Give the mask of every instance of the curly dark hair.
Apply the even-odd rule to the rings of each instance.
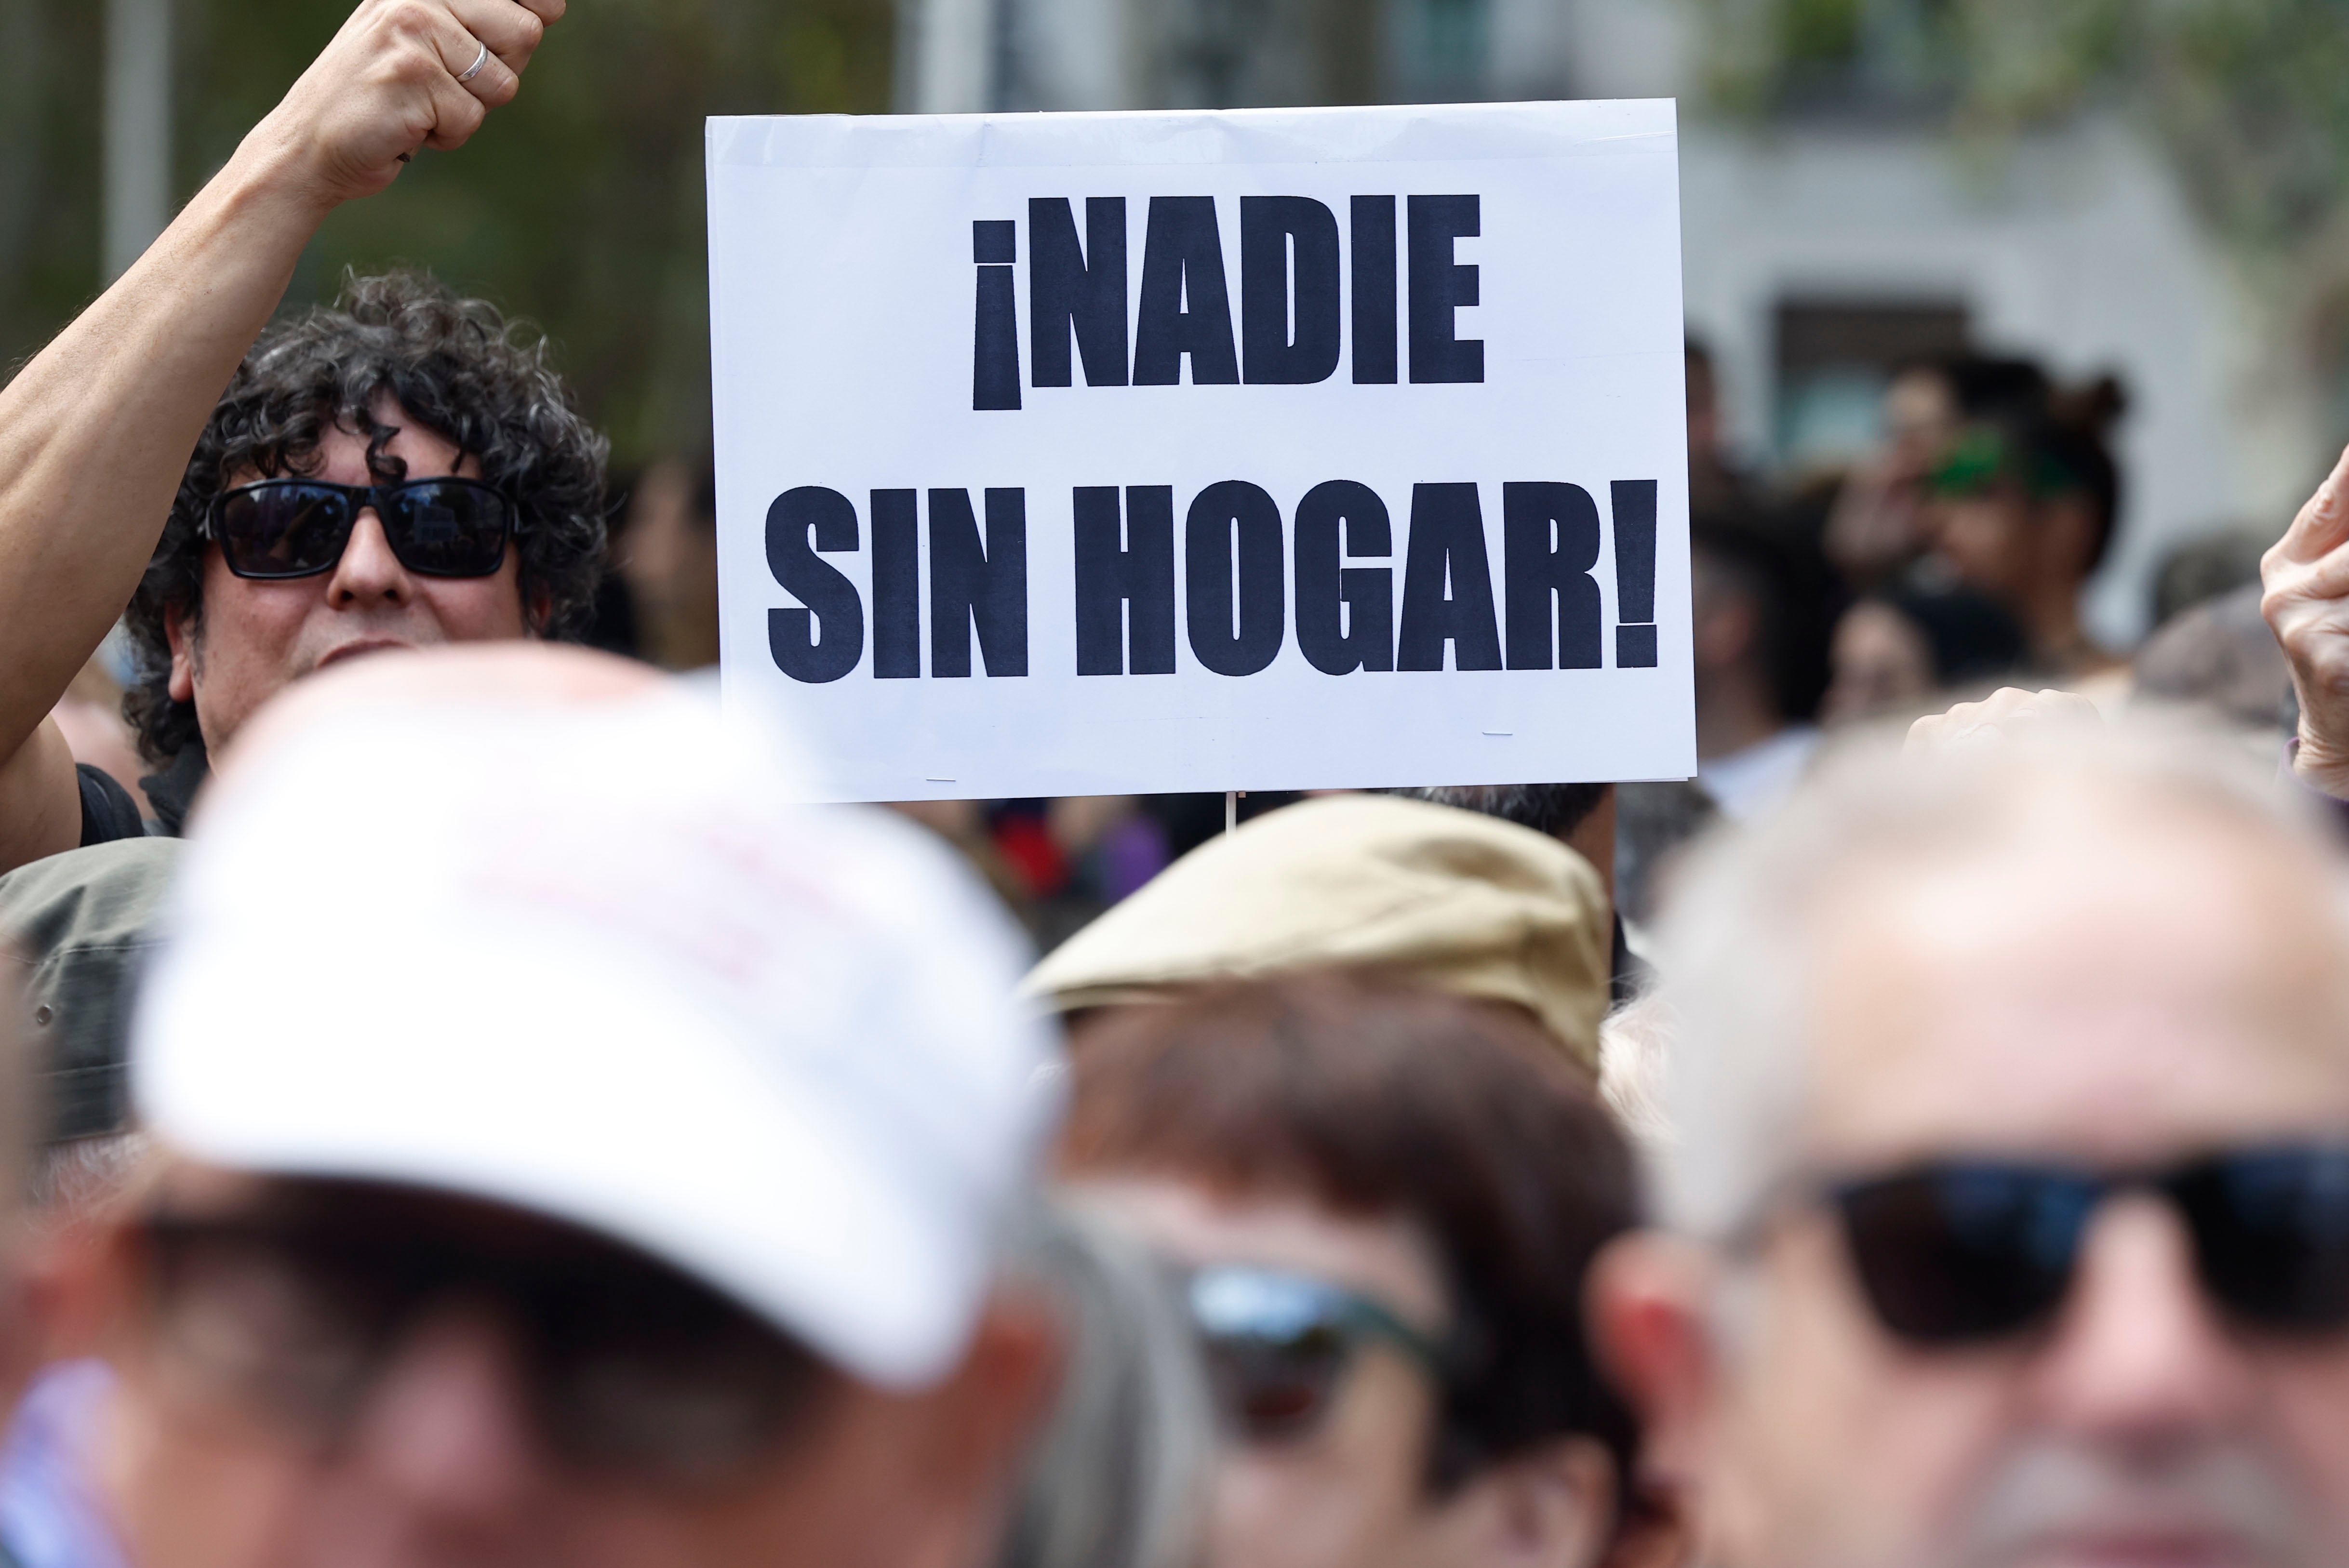
[[[1387,793],[1500,819],[1561,840],[1576,832],[1604,801],[1609,784],[1578,783],[1495,786],[1464,786],[1394,789]]]
[[[401,270],[365,278],[347,272],[336,302],[271,325],[246,356],[215,408],[189,462],[161,537],[124,616],[140,669],[123,703],[145,757],[161,765],[200,735],[194,705],[171,698],[166,612],[177,608],[191,627],[200,623],[205,543],[199,528],[221,490],[252,478],[315,472],[321,434],[337,425],[368,438],[368,465],[380,483],[404,479],[407,465],[383,449],[397,433],[373,412],[388,397],[414,424],[444,438],[480,463],[484,480],[514,500],[520,511],[519,581],[523,602],[539,635],[568,639],[584,625],[605,567],[605,439],[583,418],[552,363],[544,335],[481,300],[461,297],[427,273]]]

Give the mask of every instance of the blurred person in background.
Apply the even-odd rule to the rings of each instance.
[[[1165,832],[1147,797],[1108,796],[892,802],[891,809],[928,827],[966,855],[1028,931],[1041,953],[1050,951],[1154,877],[1169,861]]]
[[[1832,679],[1821,708],[1822,723],[1830,727],[1874,717],[1916,711],[1941,694],[1991,686],[2021,668],[2028,653],[2020,625],[1998,601],[1964,588],[1930,588],[1903,583],[1871,591],[1846,612],[1837,625],[1832,650]]]
[[[1798,779],[1818,741],[1815,721],[1828,678],[1833,592],[1822,562],[1796,542],[1750,522],[1715,522],[1692,525],[1692,635],[1695,666],[1695,718],[1700,781],[1727,817],[1741,820],[1764,813]]]
[[[133,1194],[149,1150],[138,1134],[125,1133],[57,1142],[43,1151],[36,1170],[29,1268],[36,1370],[0,1446],[0,1550],[16,1568],[120,1568],[124,1559],[97,1473],[107,1450],[102,1424],[114,1377],[98,1353],[90,1295],[94,1239],[117,1219],[114,1208]]]
[[[1615,893],[1616,909],[1628,932],[1640,932],[1653,923],[1666,903],[1673,872],[1683,851],[1721,820],[1718,807],[1695,780],[1629,782],[1617,786],[1618,819]]]
[[[1075,1022],[1096,1011],[1149,1007],[1183,1000],[1203,985],[1335,967],[1377,967],[1436,990],[1504,1005],[1531,1018],[1555,1051],[1588,1079],[1598,1070],[1598,1028],[1609,1006],[1613,922],[1603,885],[1590,863],[1551,836],[1489,815],[1384,795],[1347,793],[1309,799],[1263,816],[1203,845],[1041,960],[1022,983],[1025,994]]]
[[[672,459],[650,466],[629,487],[625,521],[616,550],[615,571],[626,588],[634,607],[642,656],[667,669],[685,671],[717,665],[719,655],[715,476],[711,463]]]
[[[1615,786],[1602,783],[1451,786],[1392,789],[1380,793],[1476,812],[1515,823],[1563,842],[1590,863],[1604,882],[1610,882],[1613,858]]]
[[[518,645],[377,660],[306,683],[250,727],[202,811],[134,1034],[134,1100],[155,1152],[91,1236],[86,1288],[105,1367],[68,1466],[96,1501],[116,1559],[136,1565],[726,1563],[982,1568],[999,1552],[1030,1436],[1048,1403],[1061,1331],[1049,1295],[1004,1261],[1055,1111],[1052,1044],[1009,1003],[1020,944],[985,893],[922,833],[879,812],[787,808],[789,759],[720,723],[713,699],[600,655]],[[392,877],[343,874],[357,859],[398,869]]]
[[[2013,411],[1971,425],[1951,448],[1931,479],[1930,534],[1934,564],[1947,578],[2002,602],[2025,630],[2033,667],[2043,674],[2071,681],[2111,671],[2117,662],[2090,640],[2081,622],[2081,594],[2110,551],[2123,500],[2122,477],[2108,445],[2109,430],[2127,407],[2117,380],[2108,377],[2083,388],[2053,397],[2038,409]]]
[[[1048,952],[1163,871],[1171,860],[1166,826],[1145,796],[1092,796],[1011,799],[975,804],[987,860],[1007,872],[1016,903],[1041,950]],[[1222,830],[1223,796],[1210,796],[1218,833]],[[1163,802],[1186,800],[1180,796],[1156,798]],[[939,809],[932,804],[918,809],[933,814]],[[1268,802],[1259,795],[1257,813]]]
[[[1857,592],[1899,577],[1930,546],[1929,482],[1968,420],[1991,417],[2009,407],[2034,407],[2045,399],[2049,384],[2044,372],[2029,360],[1959,356],[1916,359],[1895,368],[1883,401],[1884,440],[1878,453],[1853,470],[1839,489],[1823,528],[1822,543],[1826,556],[1849,587]]]
[[[2282,738],[2292,686],[2288,662],[2261,612],[2261,589],[2256,583],[2189,605],[2165,624],[2137,650],[2132,664],[2131,705],[2189,710],[2218,724],[2256,738],[2269,757]]]
[[[1081,1026],[1072,1051],[1074,1092],[1058,1168],[1069,1200],[1118,1214],[1183,1268],[1230,1443],[1209,1506],[1204,1568],[1592,1568],[1610,1551],[1631,1494],[1634,1432],[1584,1351],[1580,1303],[1587,1260],[1635,1219],[1632,1161],[1608,1115],[1522,1015],[1364,975],[1321,974],[1215,986],[1167,1006],[1119,1009]]]
[[[2262,742],[2290,721],[2292,678],[2284,653],[2261,614],[2261,561],[2266,548],[2256,532],[2230,528],[2182,544],[2165,556],[2156,579],[2151,605],[2153,630],[2133,656],[2131,703],[2188,710]]]
[[[1824,527],[1823,546],[1829,560],[1852,585],[1864,588],[1897,574],[1924,549],[1924,483],[1955,435],[1962,417],[1947,363],[1925,359],[1896,367],[1883,398],[1884,439],[1878,453],[1853,469],[1838,493]]]
[[[1713,354],[1702,341],[1692,336],[1685,340],[1684,383],[1690,469],[1690,497],[1692,516],[1706,519],[1750,513],[1760,499],[1751,477],[1731,454],[1721,407],[1718,377]]]
[[[150,807],[164,831],[175,831],[216,748],[274,690],[324,665],[388,647],[558,634],[583,618],[600,571],[603,441],[577,418],[541,346],[521,338],[490,308],[410,276],[353,281],[336,310],[313,312],[264,331],[310,239],[337,205],[386,188],[419,149],[457,147],[518,90],[520,74],[565,0],[363,0],[336,37],[137,263],[0,389],[0,871],[79,845],[140,836]],[[129,705],[151,774],[146,808],[107,771],[81,769],[51,711],[126,608],[141,669]]]
[[[2194,607],[2260,585],[2261,559],[2271,542],[2254,530],[2232,528],[2215,531],[2175,547],[2164,556],[2154,578],[2148,624],[2157,630]]]
[[[1593,1331],[1643,1421],[1650,1463],[1702,1496],[1702,1556],[1733,1568],[2016,1568],[2023,1564],[2323,1564],[2349,1561],[2349,913],[2339,852],[2260,768],[2218,748],[2064,728],[2050,711],[1996,747],[1961,746],[1904,758],[1864,750],[1826,769],[1764,833],[1718,841],[1689,873],[1668,929],[1672,1148],[1664,1191],[1675,1238],[1650,1233],[1614,1248],[1595,1268]],[[2017,693],[1971,715],[2020,714]]]
[[[1067,1358],[1048,1426],[1035,1444],[997,1568],[1195,1568],[1216,1439],[1216,1419],[1199,1342],[1174,1274],[1128,1228],[1104,1216],[1055,1203],[1023,1254],[1023,1266],[1050,1284],[1069,1336]]]
[[[1129,796],[1059,797],[1051,801],[1046,819],[1050,833],[1071,870],[1071,879],[1082,899],[1091,903],[1085,919],[1131,895],[1165,869],[1172,858],[1164,825],[1148,810],[1145,797]]]

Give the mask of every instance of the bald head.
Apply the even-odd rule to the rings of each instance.
[[[1671,1193],[1680,1219],[1703,1232],[1730,1227],[1788,1170],[1910,1154],[1949,1140],[2096,1155],[2271,1117],[2249,1100],[2303,1108],[2298,1120],[2349,1115],[2349,940],[2338,852],[2262,776],[2241,776],[2210,748],[2149,738],[2077,736],[1938,757],[1847,756],[1767,830],[1715,847],[1685,881],[1670,941],[1681,1021],[1674,1099],[1686,1137]],[[2151,1097],[2165,1083],[2180,1121],[2166,1124]]]
[[[2349,957],[2331,860],[2269,825],[2181,795],[2117,789],[2096,779],[2055,773],[2017,779],[2017,794],[1975,835],[1848,869],[1811,914],[1806,979],[1811,1088],[1796,1136],[1811,1158],[1841,1169],[1930,1153],[1945,1145],[2059,1155],[2098,1164],[2134,1164],[2186,1149],[2294,1135],[2325,1136],[2349,1123]]]

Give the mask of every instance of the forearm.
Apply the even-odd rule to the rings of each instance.
[[[122,611],[154,549],[191,451],[222,391],[275,306],[326,209],[285,176],[264,124],[130,270],[0,391],[0,769],[22,748]]]
[[[58,725],[45,718],[10,758],[0,761],[0,874],[29,861],[78,847],[81,837],[80,793],[71,752]]]

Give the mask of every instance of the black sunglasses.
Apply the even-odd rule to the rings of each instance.
[[[2158,1170],[2099,1173],[2058,1166],[1988,1160],[1946,1161],[1829,1189],[1866,1297],[1888,1330],[1920,1346],[1960,1346],[2015,1335],[2051,1319],[2068,1290],[2094,1211],[2116,1191],[2157,1191],[2177,1207],[2191,1233],[2198,1277],[2210,1298],[2241,1325],[2262,1331],[2311,1336],[2349,1330],[2349,1145],[2313,1145],[2220,1152]]]
[[[461,1304],[491,1311],[512,1343],[533,1429],[553,1455],[576,1466],[688,1484],[723,1483],[771,1449],[815,1404],[829,1375],[816,1357],[730,1301],[654,1261],[583,1236],[564,1246],[520,1247],[439,1227],[387,1224],[362,1210],[336,1222],[324,1212],[286,1220],[206,1220],[152,1215],[141,1226],[160,1344],[214,1388],[246,1402],[316,1448],[332,1449],[347,1436],[382,1376],[419,1323],[434,1309]]]
[[[1220,1415],[1228,1429],[1250,1442],[1278,1442],[1302,1439],[1325,1419],[1359,1351],[1368,1341],[1384,1341],[1426,1370],[1441,1387],[1448,1378],[1450,1358],[1443,1346],[1373,1300],[1313,1277],[1276,1270],[1231,1265],[1202,1267],[1188,1277],[1187,1300],[1200,1338]]]
[[[402,567],[418,574],[458,578],[488,576],[502,566],[509,538],[522,531],[514,504],[496,489],[477,480],[443,477],[361,488],[304,479],[264,480],[229,490],[214,499],[202,532],[220,542],[228,569],[240,577],[268,580],[294,579],[326,573],[339,561],[360,512],[372,508],[380,518],[387,541]]]

